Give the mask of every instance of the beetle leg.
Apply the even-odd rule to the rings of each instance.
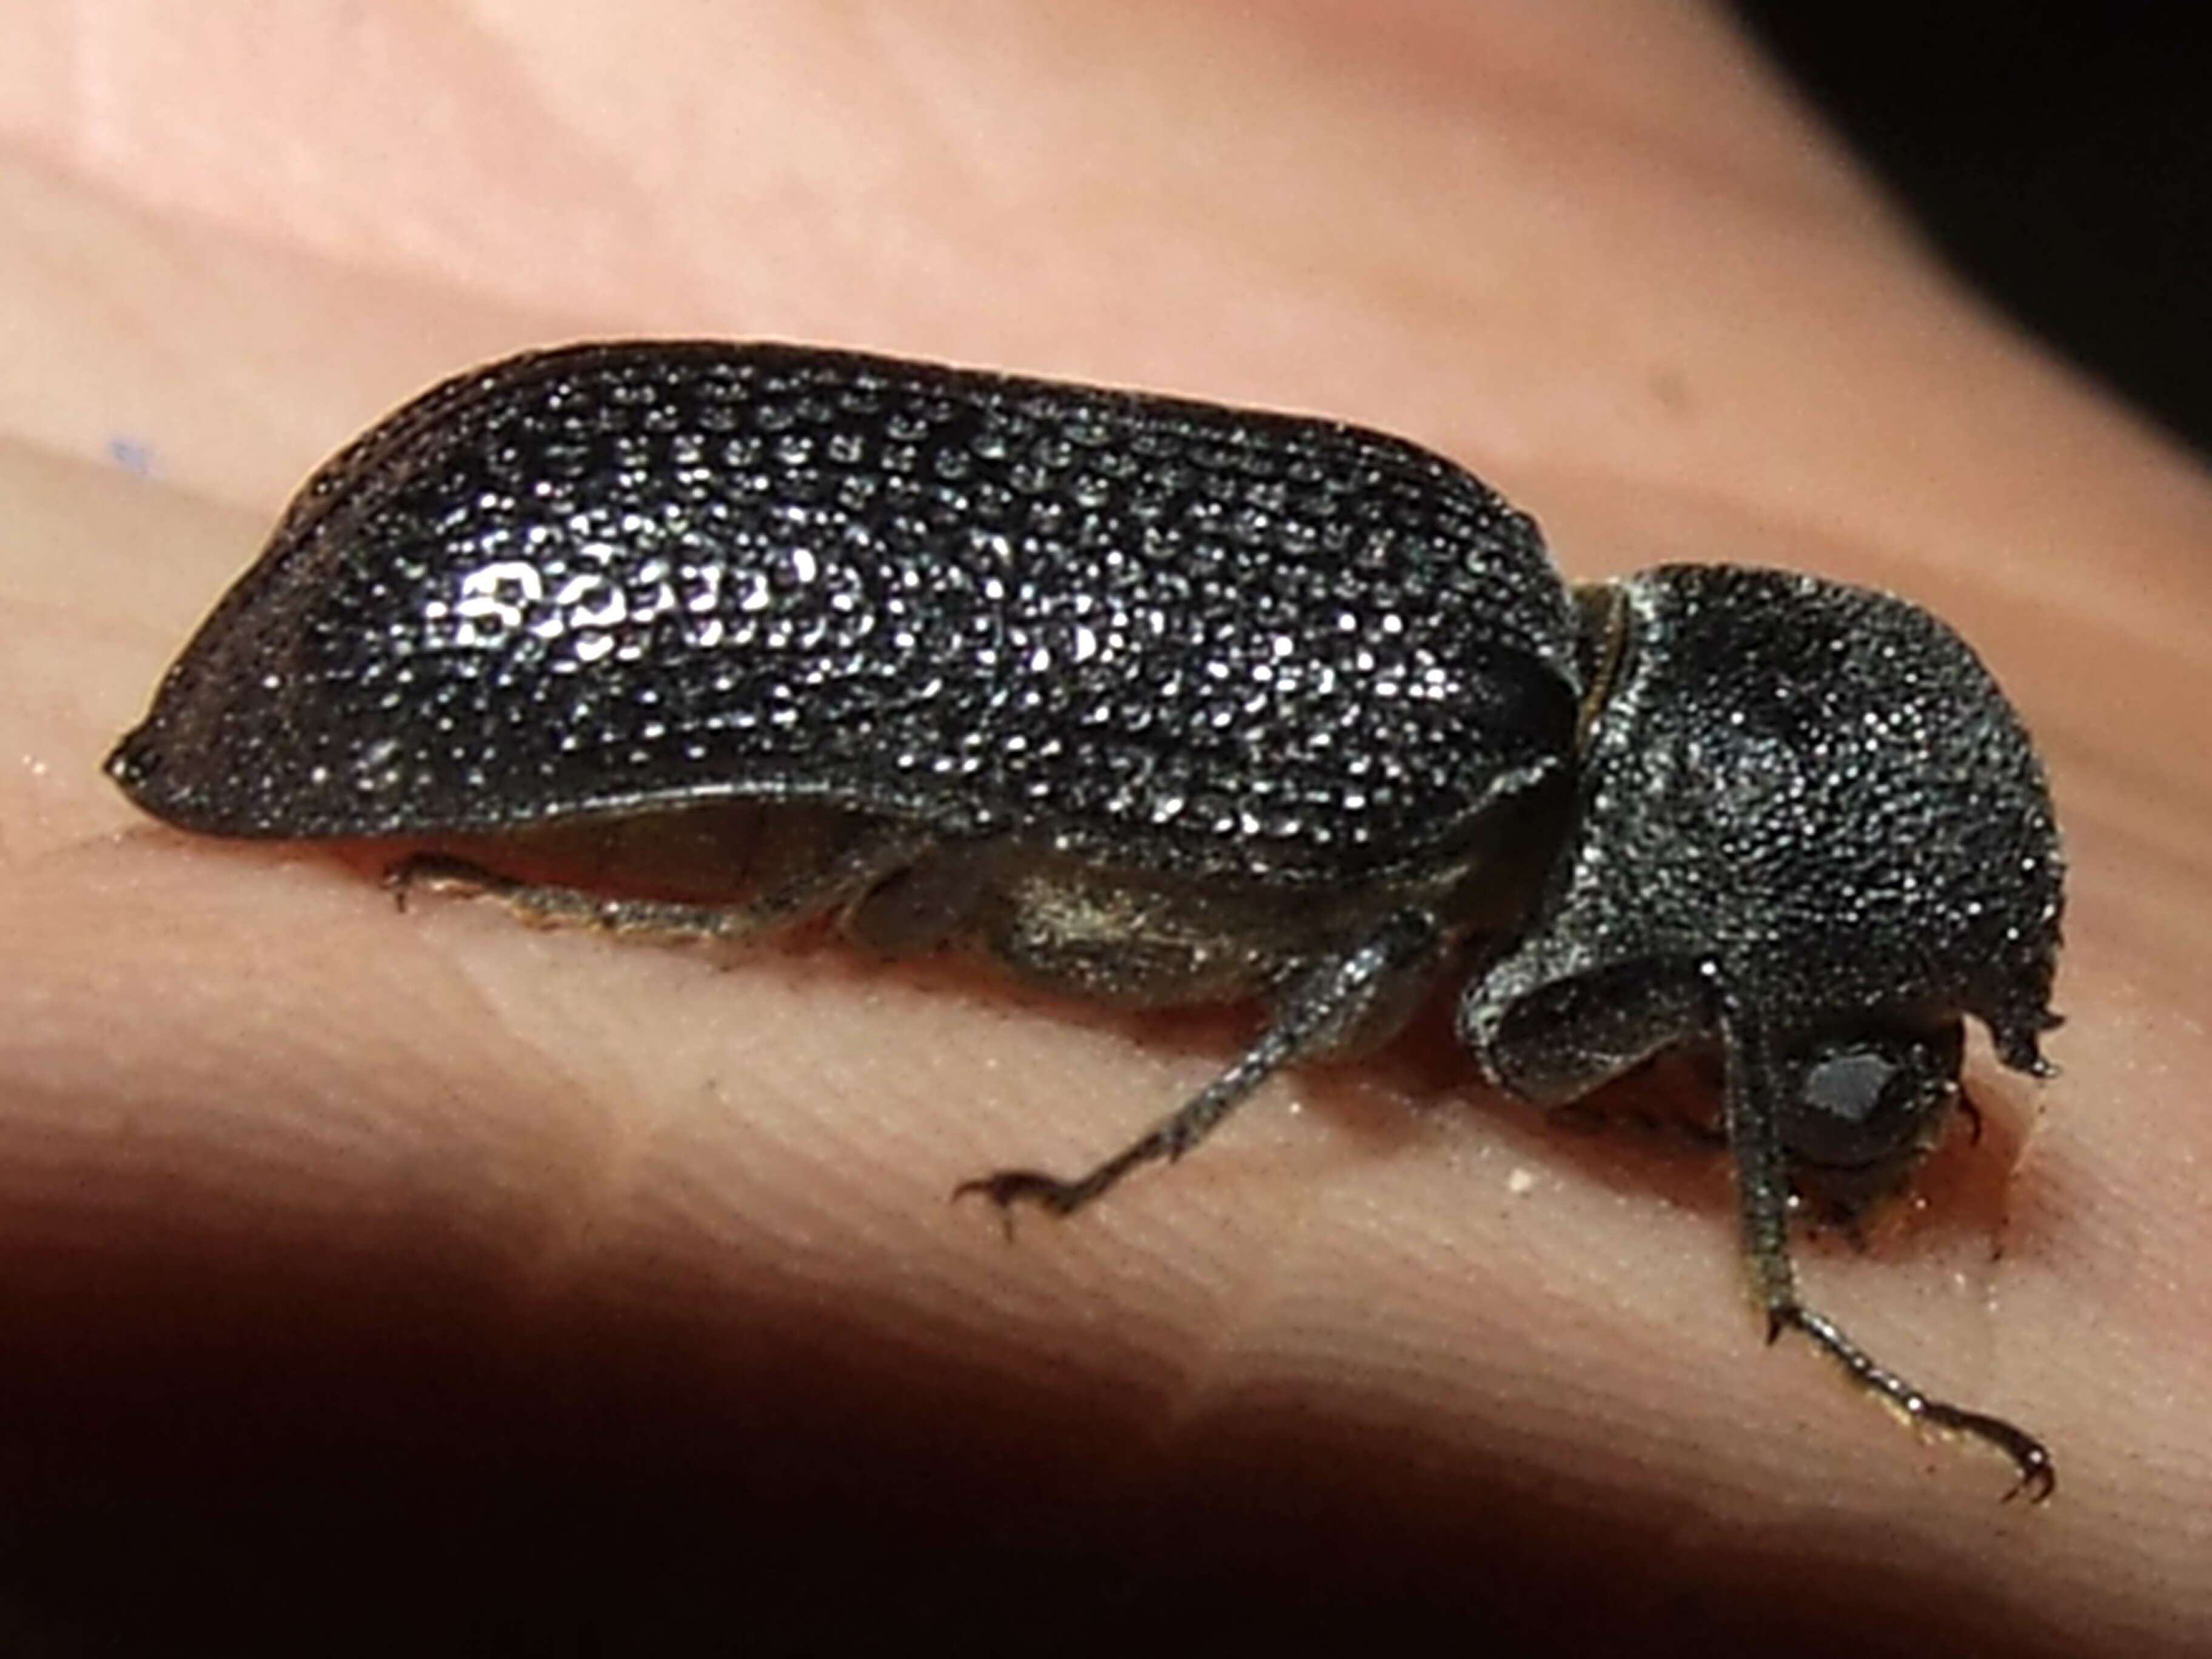
[[[1091,1203],[1136,1169],[1149,1163],[1176,1160],[1200,1143],[1275,1073],[1291,1065],[1388,1036],[1377,1024],[1394,1014],[1400,1021],[1413,1000],[1410,989],[1426,981],[1443,956],[1443,936],[1434,919],[1421,910],[1397,912],[1358,945],[1291,981],[1279,997],[1269,1026],[1226,1072],[1110,1158],[1071,1181],[1030,1170],[1005,1170],[959,1183],[952,1197],[981,1194],[999,1207],[1011,1229],[1011,1208],[1018,1202],[1034,1203],[1054,1214],[1066,1215]]]
[[[2025,1492],[2032,1503],[2041,1503],[2055,1490],[2055,1468],[2049,1451],[2039,1440],[2009,1422],[1933,1398],[1874,1358],[1833,1322],[1800,1302],[1789,1245],[1789,1178],[1779,1123],[1781,1069],[1778,1044],[1765,1021],[1723,998],[1721,1026],[1726,1060],[1725,1121],[1735,1168],[1743,1253],[1754,1289],[1765,1314],[1770,1344],[1786,1329],[1799,1331],[1830,1358],[1856,1386],[1888,1407],[1912,1426],[1978,1441],[2010,1459],[2019,1476],[2007,1499]]]
[[[549,927],[582,927],[619,934],[682,941],[732,941],[766,933],[852,900],[918,854],[932,837],[911,823],[886,823],[860,837],[833,858],[801,872],[736,905],[607,896],[570,886],[523,881],[455,855],[429,851],[410,854],[386,868],[383,881],[404,907],[409,891],[418,885],[492,897],[528,924]]]
[[[558,884],[526,882],[459,857],[436,852],[417,852],[395,861],[385,872],[384,881],[402,907],[416,887],[494,898],[527,924],[544,927],[583,927],[607,932],[673,939],[723,939],[731,933],[734,912],[727,907],[646,899],[609,897]]]

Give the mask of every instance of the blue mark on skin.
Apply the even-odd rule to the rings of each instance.
[[[132,475],[142,477],[149,477],[153,470],[154,452],[151,444],[142,440],[118,435],[111,437],[107,445],[107,452],[111,459]]]

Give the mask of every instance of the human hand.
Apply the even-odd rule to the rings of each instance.
[[[217,1608],[233,1555],[295,1583],[283,1606],[405,1623],[410,1596],[356,1614],[363,1583],[426,1585],[532,1630],[668,1617],[880,1634],[904,1620],[1094,1631],[1158,1614],[1312,1629],[1394,1601],[1588,1642],[1733,1631],[1819,1640],[2185,1649],[2210,1626],[2203,1411],[2212,1337],[2188,1269],[2205,1255],[2203,985],[2212,779],[2189,724],[2206,700],[2203,477],[1952,292],[1735,41],[1704,13],[1615,0],[1538,8],[808,8],[531,9],[526,23],[456,10],[167,17],[104,35],[73,11],[21,8],[0,289],[16,325],[0,467],[8,578],[0,836],[11,965],[0,994],[0,1318],[29,1594],[116,1559]],[[1081,1168],[1211,1074],[1246,1028],[1215,1019],[1118,1020],[945,973],[773,951],[733,966],[515,927],[484,906],[392,907],[362,869],[314,853],[194,842],[145,823],[96,775],[99,758],[308,467],[384,409],[454,368],[556,337],[684,332],[806,339],[1333,415],[1405,434],[1463,461],[1538,516],[1574,576],[1680,560],[1795,564],[1906,593],[1962,629],[2045,743],[2074,865],[2054,1085],[1972,1069],[1990,1139],[1939,1155],[1920,1211],[1872,1259],[1805,1249],[1808,1293],[1910,1376],[2047,1437],[2063,1484],[2045,1510],[1999,1505],[2000,1464],[1906,1438],[1797,1347],[1759,1348],[1718,1169],[1632,1141],[1569,1136],[1491,1097],[1439,1043],[1279,1083],[1201,1153],[1060,1227],[1028,1220],[1014,1249],[946,1190],[998,1164]]]

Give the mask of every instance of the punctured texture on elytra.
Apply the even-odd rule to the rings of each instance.
[[[343,836],[513,826],[588,811],[726,798],[813,799],[908,815],[964,833],[1044,825],[1064,849],[1167,870],[1328,884],[1434,854],[1493,802],[1559,765],[1574,716],[1574,615],[1530,521],[1460,469],[1406,443],[1339,425],[792,348],[647,343],[549,352],[448,382],[380,427],[311,480],[260,562],[202,629],[112,768],[142,805],[185,827],[227,835]]]

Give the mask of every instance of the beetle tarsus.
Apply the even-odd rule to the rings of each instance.
[[[1055,1216],[1066,1217],[1096,1200],[1134,1170],[1151,1162],[1176,1159],[1255,1090],[1273,1067],[1249,1075],[1249,1056],[1224,1077],[1121,1151],[1080,1176],[1068,1181],[1035,1170],[1006,1170],[961,1182],[952,1194],[956,1200],[972,1193],[987,1197],[998,1209],[1010,1232],[1013,1206],[1030,1202]]]
[[[2012,1462],[2018,1476],[2002,1500],[2008,1503],[2025,1494],[2032,1505],[2046,1501],[2056,1490],[2055,1463],[2048,1449],[2037,1438],[2008,1420],[1934,1399],[1873,1358],[1824,1316],[1795,1304],[1771,1314],[1772,1326],[1801,1331],[1841,1368],[1854,1384],[1875,1396],[1913,1427],[1980,1442]]]
[[[1067,1182],[1040,1171],[1009,1169],[960,1182],[951,1194],[954,1202],[972,1195],[982,1196],[995,1206],[1010,1238],[1012,1231],[1012,1216],[1017,1205],[1032,1203],[1053,1214],[1065,1216],[1079,1207],[1097,1194],[1085,1192],[1085,1182]]]

